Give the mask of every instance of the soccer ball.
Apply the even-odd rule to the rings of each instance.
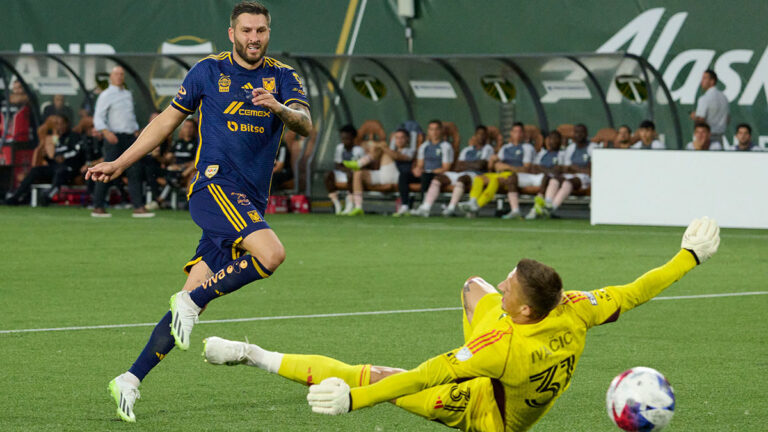
[[[613,379],[607,392],[606,399],[607,412],[610,419],[620,428],[626,431],[659,431],[669,424],[673,415],[675,406],[675,398],[673,389],[667,379],[660,373],[652,368],[642,367],[636,367],[625,371]]]

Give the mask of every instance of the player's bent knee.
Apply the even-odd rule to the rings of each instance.
[[[398,373],[405,372],[405,369],[387,367],[383,366],[372,366],[370,372],[370,384],[377,382],[387,377]]]
[[[480,277],[474,276],[467,279],[462,289],[462,300],[464,311],[467,317],[467,319],[471,324],[474,311],[477,304],[485,295],[498,292],[493,286]]]

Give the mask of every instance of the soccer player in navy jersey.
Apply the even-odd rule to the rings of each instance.
[[[196,176],[188,191],[190,216],[203,230],[197,251],[183,269],[189,274],[183,290],[171,297],[169,310],[155,327],[146,346],[129,370],[110,381],[109,390],[117,405],[117,413],[123,421],[135,422],[133,406],[139,395],[138,386],[150,370],[160,362],[175,345],[184,350],[189,348],[191,332],[200,312],[211,300],[232,292],[253,281],[269,277],[285,259],[285,251],[279,239],[263,218],[268,198],[273,165],[281,137],[286,127],[301,135],[308,135],[312,126],[306,94],[299,76],[291,67],[265,55],[270,39],[270,14],[264,6],[256,2],[241,2],[234,7],[228,32],[233,51],[205,57],[191,68],[171,105],[146,127],[134,144],[115,161],[101,163],[87,170],[86,179],[107,182],[119,177],[122,172],[157,146],[189,115],[198,112],[199,140],[195,157]]]

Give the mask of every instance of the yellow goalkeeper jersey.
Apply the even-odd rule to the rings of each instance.
[[[584,348],[587,330],[594,326],[614,321],[623,313],[651,299],[697,265],[695,259],[690,251],[682,250],[666,264],[648,272],[630,284],[619,286],[611,286],[587,292],[566,291],[561,302],[545,319],[533,324],[516,324],[501,310],[500,295],[491,294],[480,300],[496,302],[473,326],[472,334],[463,346],[428,360],[413,370],[390,376],[374,384],[351,389],[352,410],[370,406],[442,384],[480,377],[487,377],[497,380],[503,387],[504,400],[496,402],[503,405],[502,415],[506,431],[524,431],[533,426],[553,405],[555,401],[569,386],[575,367]]]

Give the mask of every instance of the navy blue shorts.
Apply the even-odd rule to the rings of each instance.
[[[235,188],[224,185],[208,184],[190,197],[189,204],[190,215],[195,223],[202,228],[203,233],[194,256],[184,267],[184,271],[188,274],[192,266],[203,260],[212,272],[216,272],[229,262],[241,256],[245,251],[239,245],[245,237],[258,230],[270,228],[263,218],[263,211],[258,209],[246,194],[242,193]]]

